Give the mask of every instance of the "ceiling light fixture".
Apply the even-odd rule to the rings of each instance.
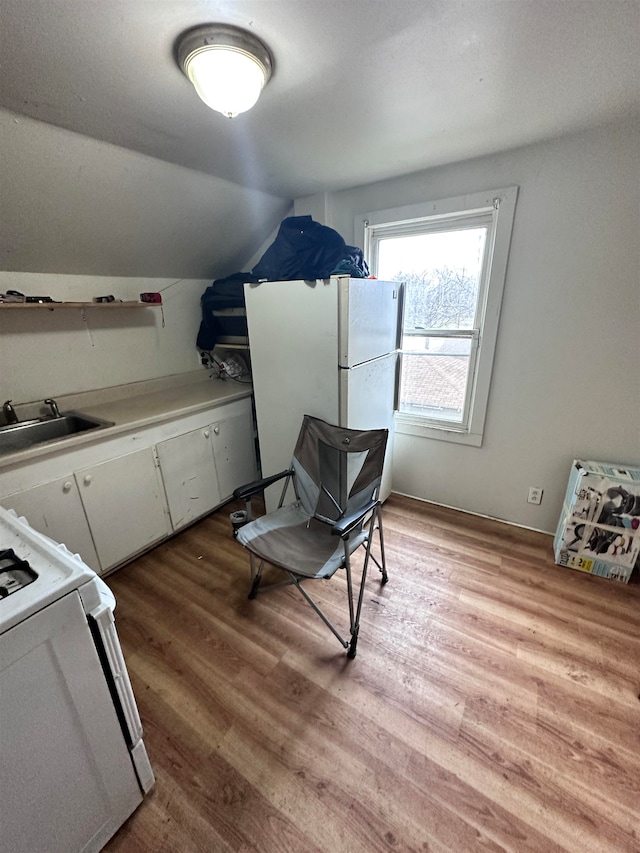
[[[196,27],[184,33],[179,39],[177,47],[178,64],[194,86],[199,97],[211,108],[230,118],[248,110],[256,103],[263,88],[271,77],[273,60],[267,47],[254,35],[236,27],[223,24],[210,24]]]

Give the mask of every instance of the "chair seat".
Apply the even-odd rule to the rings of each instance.
[[[279,509],[247,524],[238,530],[237,537],[238,541],[263,560],[292,572],[298,576],[310,578],[330,578],[344,563],[344,546],[342,540],[331,533],[331,526],[307,515],[296,503]],[[355,550],[367,539],[367,533],[363,531],[349,540],[349,553]]]

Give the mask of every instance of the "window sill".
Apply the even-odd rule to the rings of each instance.
[[[482,435],[458,429],[428,424],[424,419],[407,415],[400,413],[396,413],[394,419],[395,433],[410,435],[471,446],[481,447],[483,439]]]

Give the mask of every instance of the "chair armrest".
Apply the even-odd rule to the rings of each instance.
[[[343,538],[347,538],[355,527],[359,525],[365,516],[382,503],[377,499],[373,499],[367,505],[357,512],[351,514],[336,521],[331,530],[332,535],[337,535]]]
[[[237,499],[247,500],[256,494],[260,493],[269,486],[285,477],[293,474],[293,469],[288,469],[275,475],[257,480],[242,486],[234,490],[233,496]]]

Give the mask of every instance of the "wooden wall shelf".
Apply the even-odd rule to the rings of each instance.
[[[71,308],[87,308],[106,309],[152,307],[161,307],[162,303],[152,303],[137,301],[116,301],[103,303],[89,302],[48,302],[36,303],[30,302],[0,303],[0,310],[5,309],[43,309],[54,310],[60,308],[66,309]]]

